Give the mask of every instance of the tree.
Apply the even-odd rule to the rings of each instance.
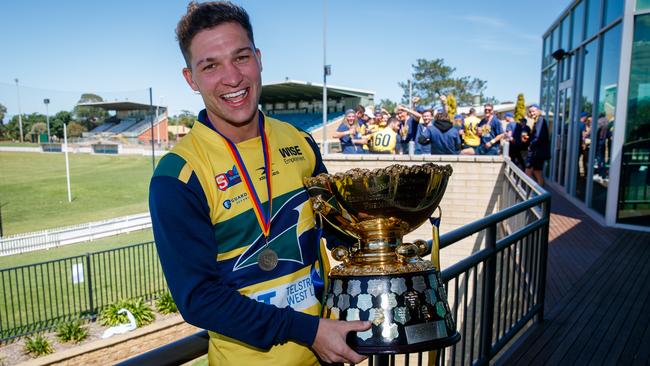
[[[380,99],[378,107],[386,109],[389,113],[393,113],[394,112],[396,107],[397,107],[397,103],[389,99]]]
[[[68,124],[67,129],[67,136],[68,138],[75,137],[79,137],[83,134],[82,133],[86,131],[86,128],[82,125],[76,122],[72,122]]]
[[[169,124],[172,125],[183,125],[190,128],[192,127],[197,118],[198,117],[191,112],[192,111],[185,110],[181,110],[179,115],[169,117]]]
[[[7,110],[5,106],[4,105],[0,103],[0,125],[2,125],[4,120],[5,115]]]
[[[32,125],[39,122],[46,122],[46,116],[42,114],[38,113],[33,113],[28,115],[24,114],[22,116],[23,130],[25,135],[27,132],[24,131],[31,131]],[[13,139],[19,139],[19,115],[14,115],[11,119],[6,125],[4,136],[5,137]]]
[[[413,70],[411,79],[413,92],[414,96],[420,96],[422,105],[429,105],[437,103],[437,100],[440,95],[454,94],[461,105],[471,105],[474,94],[483,96],[487,83],[486,81],[468,76],[456,77],[453,75],[456,69],[445,64],[443,59],[425,60],[427,59],[417,59],[415,64],[412,65]],[[403,103],[407,103],[409,94],[409,86],[408,82],[401,82],[397,84],[404,90]]]
[[[50,118],[50,132],[52,136],[56,136],[61,139],[63,138],[63,125],[68,124],[72,122],[72,114],[67,111],[60,111]]]
[[[73,115],[75,120],[78,121],[88,130],[92,129],[102,123],[104,119],[108,117],[108,112],[104,109],[98,107],[88,106],[80,106],[79,104],[98,102],[102,102],[103,100],[101,96],[90,93],[83,93],[73,110]]]
[[[457,104],[455,96],[453,94],[449,94],[447,97],[448,115],[452,118],[456,115],[457,111]]]
[[[526,107],[525,103],[524,94],[523,93],[519,93],[517,97],[517,101],[516,103],[514,117],[515,121],[518,121],[526,116]]]

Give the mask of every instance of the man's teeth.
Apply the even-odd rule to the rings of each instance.
[[[222,98],[227,99],[231,99],[246,95],[247,91],[248,90],[244,89],[239,91],[227,94],[222,95]]]

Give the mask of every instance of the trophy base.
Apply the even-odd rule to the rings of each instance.
[[[423,352],[442,349],[455,344],[461,339],[460,333],[456,332],[454,334],[448,337],[426,342],[422,342],[410,345],[409,344],[403,345],[373,346],[363,346],[355,345],[355,337],[352,333],[348,334],[347,341],[348,345],[356,352],[363,355],[384,354],[402,354]]]
[[[372,322],[371,328],[363,332],[352,332],[348,334],[347,343],[357,352],[363,354],[393,354],[417,352],[443,348],[460,341],[460,335],[456,330],[447,302],[447,296],[436,269],[424,271],[386,275],[354,276],[343,276],[331,275],[328,287],[328,293],[325,306],[325,317],[349,321],[356,320],[368,320]]]

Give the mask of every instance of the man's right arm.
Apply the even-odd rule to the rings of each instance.
[[[155,240],[163,270],[171,293],[184,319],[189,323],[241,341],[257,348],[268,349],[273,345],[292,340],[308,345],[314,343],[320,318],[295,311],[289,307],[280,309],[274,306],[261,303],[242,295],[234,288],[223,281],[218,269],[216,258],[218,250],[205,196],[195,173],[183,165],[184,161],[171,152],[161,160],[151,181],[149,203]]]

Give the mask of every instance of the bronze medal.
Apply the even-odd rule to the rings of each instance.
[[[258,264],[260,268],[264,271],[271,271],[277,266],[278,262],[278,258],[277,253],[273,250],[267,247],[268,248],[263,249],[258,256]]]

